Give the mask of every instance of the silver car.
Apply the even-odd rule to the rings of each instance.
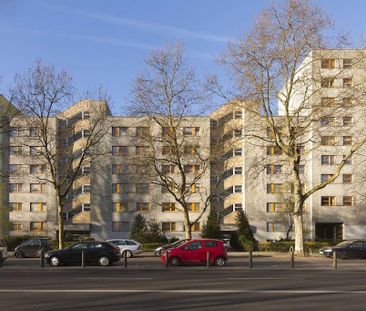
[[[6,260],[7,256],[7,249],[5,241],[2,239],[0,239],[0,251],[2,254],[2,261],[4,262]]]
[[[138,254],[141,254],[143,250],[142,249],[142,245],[138,242],[133,240],[127,239],[111,239],[106,241],[120,248],[121,254],[124,256],[131,257]]]

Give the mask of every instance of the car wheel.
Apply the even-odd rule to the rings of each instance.
[[[337,251],[336,253],[336,257],[339,259],[344,259],[345,257],[345,253],[342,251]]]
[[[125,257],[126,256],[128,258],[132,257],[133,255],[131,251],[130,250],[127,250],[123,251],[123,256]]]
[[[108,257],[103,256],[98,259],[98,264],[101,266],[106,266],[110,265],[110,261]]]
[[[176,266],[180,265],[180,261],[179,258],[175,257],[171,257],[173,258],[170,258],[169,262],[171,266]]]
[[[17,258],[24,258],[24,253],[22,251],[18,251],[16,252],[15,252],[14,256]]]
[[[222,257],[217,257],[215,260],[214,265],[215,263],[215,266],[221,267],[225,266],[226,262],[224,258]]]
[[[61,264],[60,260],[57,256],[53,256],[50,258],[50,262],[51,266],[56,267],[60,265]]]

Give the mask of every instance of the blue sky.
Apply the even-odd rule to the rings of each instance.
[[[224,50],[228,41],[236,38],[250,28],[256,15],[272,2],[267,0],[110,0],[65,0],[61,1],[41,0],[0,0],[0,65],[1,87],[6,88],[13,79],[16,73],[23,72],[39,58],[48,64],[53,64],[59,69],[64,69],[71,74],[77,87],[81,90],[95,89],[102,84],[112,97],[112,112],[121,115],[130,95],[129,90],[136,76],[144,67],[144,60],[152,49],[160,46],[166,42],[181,41],[185,43],[188,61],[193,65],[200,76],[210,73],[221,72],[214,60],[218,54]],[[364,35],[366,24],[364,16],[366,9],[366,0],[318,0],[318,4],[335,19],[337,28],[350,31],[355,39]]]

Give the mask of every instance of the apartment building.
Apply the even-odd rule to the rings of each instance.
[[[95,111],[102,110],[105,116],[103,127],[105,134],[88,152],[89,160],[84,162],[80,175],[75,181],[64,208],[66,234],[89,235],[98,239],[128,237],[134,216],[138,213],[144,214],[146,220],[157,219],[163,232],[169,237],[184,237],[183,215],[179,209],[179,205],[164,187],[142,174],[135,160],[145,155],[149,146],[145,138],[150,135],[156,137],[154,148],[163,159],[169,157],[169,146],[163,144],[161,138],[169,132],[147,118],[112,116],[106,102],[81,101],[53,118],[50,123],[56,134],[55,146],[61,155],[72,155],[76,166],[90,134],[90,122]],[[257,104],[250,102],[229,102],[210,114],[202,117],[186,117],[180,127],[179,132],[187,141],[185,169],[193,174],[201,169],[193,160],[198,148],[203,155],[211,155],[211,164],[194,188],[189,199],[191,220],[195,218],[202,210],[205,200],[209,194],[215,193],[210,202],[212,207],[221,215],[221,231],[229,233],[235,231],[236,212],[241,209],[245,210],[257,240],[280,239],[292,234],[290,213],[287,207],[291,196],[291,185],[287,160],[276,145]],[[299,168],[304,187],[310,189],[330,177],[349,150],[366,137],[364,97],[366,64],[364,58],[365,50],[321,50],[311,52],[302,65],[297,77],[308,83],[297,89],[291,99],[290,108],[296,111],[305,92],[310,90],[314,96],[309,97],[300,116],[305,120],[313,117],[311,126],[299,141],[302,156]],[[2,149],[0,169],[8,171],[2,184],[2,222],[11,222],[10,234],[15,235],[33,234],[55,236],[57,231],[57,212],[54,190],[49,184],[40,181],[48,176],[47,168],[37,155],[38,144],[33,134],[35,130],[15,117],[11,122],[9,131],[3,131],[0,137],[2,146],[10,145]],[[346,161],[339,178],[307,199],[303,217],[306,239],[341,239],[366,238],[366,218],[365,199],[366,167],[365,163],[366,146],[363,146]],[[179,175],[173,165],[160,163],[161,170],[179,180]],[[208,209],[193,229],[193,236],[198,235],[207,216]],[[280,126],[286,116],[283,107],[279,105],[278,114],[274,119]],[[267,138],[259,141],[252,138],[256,136]],[[66,165],[60,157],[60,166]],[[6,213],[6,205],[12,209]]]

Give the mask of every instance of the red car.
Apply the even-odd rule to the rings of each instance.
[[[161,262],[165,265],[166,256],[168,253],[168,258],[170,265],[175,266],[182,264],[205,264],[207,259],[207,253],[209,251],[210,265],[220,266],[221,267],[225,265],[228,259],[227,254],[223,241],[219,240],[207,239],[195,239],[187,242],[178,247],[168,249],[162,252],[161,257]]]

